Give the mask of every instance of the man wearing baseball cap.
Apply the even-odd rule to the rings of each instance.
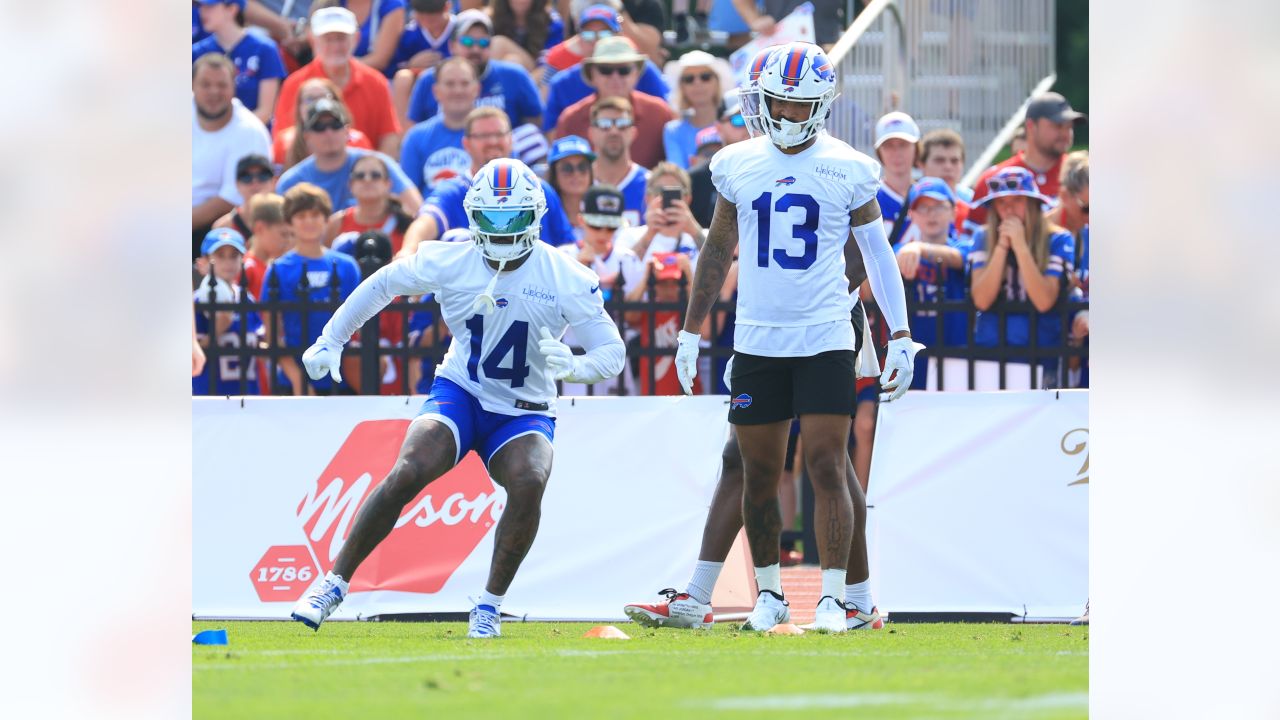
[[[908,222],[902,213],[906,196],[912,185],[912,171],[918,158],[919,129],[913,118],[904,112],[896,111],[885,114],[876,122],[874,151],[884,170],[877,196],[886,226],[886,231],[892,233],[894,225],[901,220]]]
[[[310,23],[310,33],[315,59],[286,78],[276,104],[274,133],[278,134],[295,123],[294,114],[298,90],[304,81],[314,78],[327,78],[342,88],[343,98],[351,112],[354,127],[364,133],[380,151],[392,156],[398,156],[400,130],[387,81],[381,72],[355,59],[355,51],[358,26],[354,13],[343,7],[325,7],[313,11]]]
[[[1027,107],[1023,126],[1026,133],[1026,148],[984,172],[975,186],[974,203],[971,220],[980,225],[985,222],[986,210],[978,206],[978,201],[988,193],[986,181],[1000,170],[1009,167],[1023,167],[1031,172],[1041,193],[1056,200],[1060,192],[1060,176],[1063,157],[1073,144],[1075,123],[1087,121],[1087,116],[1074,110],[1064,96],[1055,92],[1046,92],[1032,99]]]
[[[516,63],[490,58],[490,48],[493,32],[492,21],[487,13],[476,9],[470,9],[457,14],[454,24],[454,32],[449,44],[451,56],[464,58],[472,63],[480,83],[480,93],[476,106],[495,106],[503,109],[513,124],[517,126],[528,123],[541,124],[543,109],[540,95],[527,71]],[[415,83],[409,100],[408,117],[417,124],[435,116],[439,109],[433,91],[437,76],[436,67],[423,72]]]
[[[583,18],[594,12],[598,13],[583,27],[599,29],[593,30],[584,30],[572,40],[591,32],[595,39],[588,43],[583,41],[584,56],[545,82],[548,88],[543,127],[544,131],[551,131],[564,111],[569,107],[592,94],[595,89],[586,73],[586,64],[595,56],[598,45],[603,42],[624,41],[629,52],[637,57],[639,76],[630,79],[633,90],[665,101],[671,91],[657,65],[637,50],[635,45],[630,39],[623,36],[603,19],[606,13],[617,13],[606,5],[592,5],[583,12]]]
[[[663,100],[636,90],[640,71],[648,61],[635,48],[631,41],[622,37],[610,37],[597,43],[593,55],[582,66],[582,73],[595,91],[565,109],[554,131],[556,137],[571,135],[586,136],[592,119],[592,107],[597,100],[608,98],[624,98],[630,102],[635,126],[635,137],[631,149],[631,160],[645,168],[651,168],[664,158],[665,153],[662,142],[663,125],[676,117],[671,107]]]

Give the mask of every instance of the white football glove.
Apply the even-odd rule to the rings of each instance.
[[[675,361],[678,380],[685,394],[692,394],[692,383],[697,374],[697,362],[699,351],[700,335],[681,330],[678,334],[678,344]]]
[[[890,402],[903,396],[911,384],[914,371],[914,358],[918,351],[922,350],[925,346],[908,337],[889,340],[884,371],[880,378],[881,387],[884,391],[879,398],[884,402]]]
[[[321,338],[303,353],[303,363],[307,373],[312,380],[320,380],[328,373],[335,383],[342,383],[340,370],[342,347],[327,343]]]
[[[545,359],[546,367],[553,380],[562,380],[574,374],[577,360],[568,345],[553,337],[548,328],[542,326],[540,333],[539,349]]]

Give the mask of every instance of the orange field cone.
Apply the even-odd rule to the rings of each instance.
[[[631,638],[617,627],[610,625],[595,626],[589,630],[584,634],[583,638],[621,639],[626,640]]]
[[[805,633],[803,629],[794,624],[788,623],[776,625],[767,631],[766,634],[783,635],[801,635]]]

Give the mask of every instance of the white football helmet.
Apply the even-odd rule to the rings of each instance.
[[[752,60],[749,66],[745,85],[738,89],[740,111],[743,117],[750,136],[753,137],[768,134],[760,117],[760,98],[758,88],[758,82],[761,73],[774,53],[781,46],[770,46],[759,51]]]
[[[758,88],[760,118],[773,143],[782,149],[802,144],[814,137],[824,126],[831,106],[837,95],[835,70],[833,65],[819,46],[805,42],[794,42],[782,46],[769,58],[759,77]],[[797,122],[773,117],[769,104],[772,99],[810,104],[810,114],[804,122]]]
[[[532,250],[540,235],[540,222],[547,209],[544,189],[535,174],[521,161],[508,158],[499,158],[484,165],[477,173],[462,203],[468,218],[471,237],[484,257],[495,262],[510,261],[522,257]]]

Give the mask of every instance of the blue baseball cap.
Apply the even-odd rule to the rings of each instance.
[[[568,135],[554,141],[547,159],[548,164],[554,163],[563,158],[578,155],[583,155],[593,161],[597,158],[588,141],[577,135]]]
[[[926,176],[917,181],[910,189],[907,200],[907,209],[913,208],[917,200],[922,197],[927,197],[941,201],[947,202],[954,206],[957,201],[955,193],[945,181],[937,177]]]
[[[584,9],[578,21],[578,28],[583,27],[587,23],[593,21],[602,21],[606,23],[613,32],[620,32],[620,17],[617,11],[608,5],[600,4],[593,4]]]
[[[221,247],[230,245],[242,254],[246,252],[244,238],[240,233],[230,228],[218,228],[210,231],[206,234],[201,246],[201,253],[206,256],[211,254]]]

